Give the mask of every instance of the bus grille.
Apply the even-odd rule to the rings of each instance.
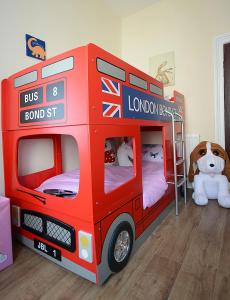
[[[71,245],[71,233],[69,231],[62,227],[52,222],[48,221],[47,222],[47,235],[55,239],[64,243],[64,244]]]
[[[22,210],[21,215],[21,220],[22,228],[33,233],[62,247],[74,253],[76,247],[75,244],[75,230],[71,225],[66,224],[61,221],[51,217],[34,211]]]
[[[25,226],[26,226],[36,231],[41,232],[43,231],[43,223],[42,218],[38,217],[39,216],[34,216],[30,214],[25,213],[24,216],[24,222]]]

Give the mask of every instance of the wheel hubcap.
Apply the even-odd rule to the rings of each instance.
[[[130,247],[130,236],[128,231],[121,231],[118,236],[117,239],[115,246],[114,253],[114,257],[117,262],[122,262],[126,257],[129,251]]]

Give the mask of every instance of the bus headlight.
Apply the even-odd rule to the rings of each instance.
[[[92,248],[92,234],[83,231],[79,231],[78,233],[79,251],[79,258],[80,258],[88,262],[92,263],[93,259]]]

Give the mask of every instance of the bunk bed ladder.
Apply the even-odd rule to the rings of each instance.
[[[185,145],[184,125],[184,121],[181,115],[177,113],[171,113],[170,111],[164,110],[171,116],[172,122],[172,129],[173,147],[173,151],[174,171],[174,181],[172,182],[168,182],[168,184],[174,184],[175,186],[175,195],[176,211],[176,215],[178,215],[179,211],[178,206],[178,202],[179,198],[178,193],[178,188],[182,186],[184,187],[184,199],[185,205],[187,200],[186,181],[186,166]],[[181,138],[177,140],[175,129],[175,123],[180,123],[181,125]],[[178,159],[177,158],[176,147],[181,144],[182,146],[182,155],[183,156]],[[177,174],[177,167],[181,165],[183,165],[183,174]]]

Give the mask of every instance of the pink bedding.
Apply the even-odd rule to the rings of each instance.
[[[150,207],[160,199],[164,194],[168,187],[168,186],[165,180],[163,168],[163,162],[156,162],[144,161],[142,162],[143,200],[143,205],[144,209]],[[41,192],[46,189],[61,189],[73,191],[78,193],[79,185],[80,170],[76,169],[53,177],[43,182],[36,190]],[[105,182],[104,184],[106,193],[113,190],[117,187],[121,185],[126,182],[133,177],[133,167],[113,166],[106,166],[105,169]]]

